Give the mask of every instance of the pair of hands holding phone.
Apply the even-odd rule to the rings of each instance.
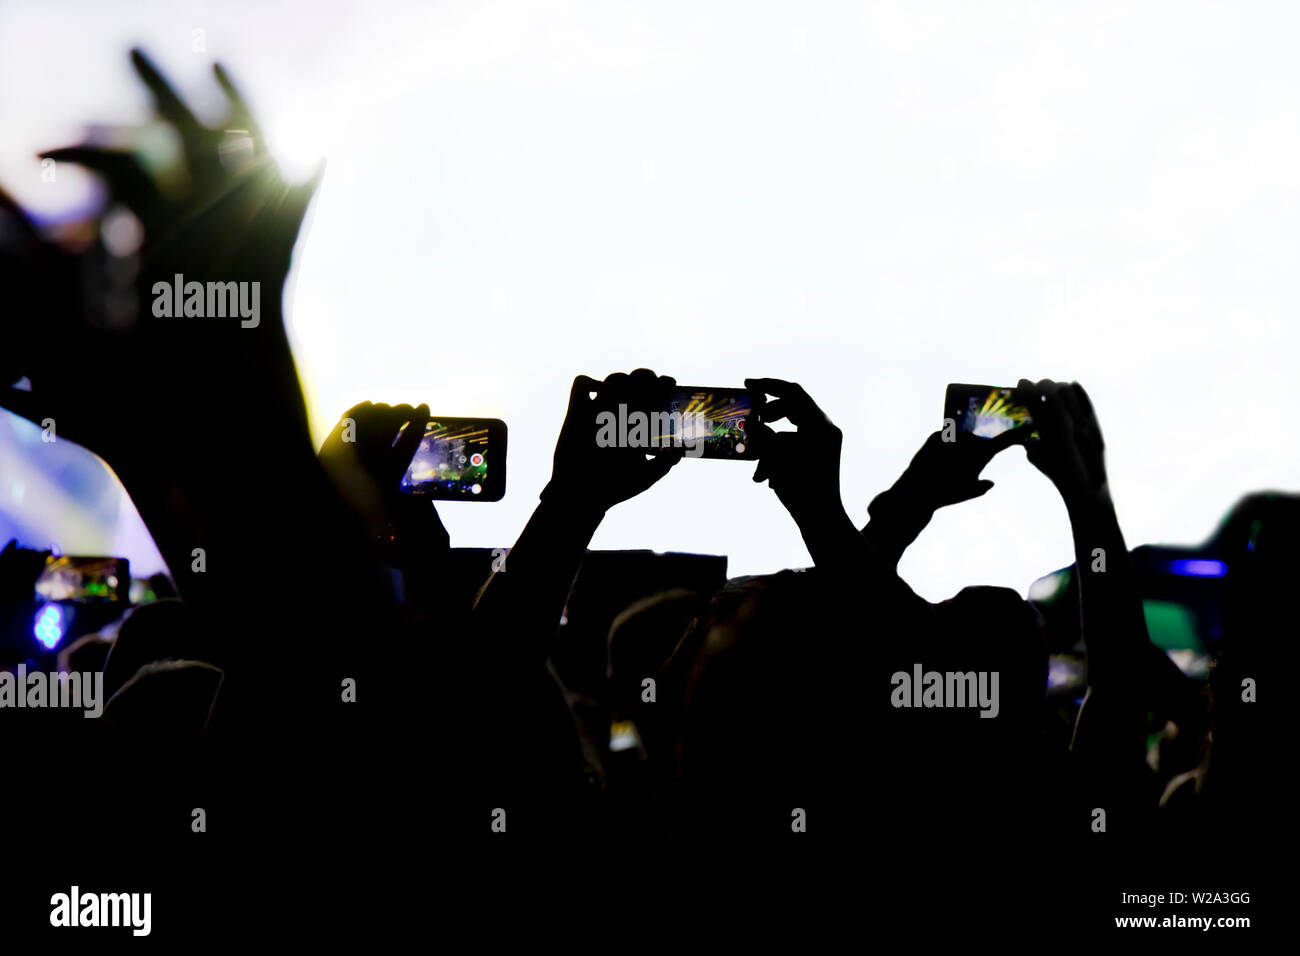
[[[929,436],[894,487],[931,510],[980,497],[993,488],[993,482],[979,478],[982,471],[998,453],[1014,445],[1025,445],[1027,459],[1055,485],[1068,506],[1107,501],[1109,493],[1104,463],[1104,443],[1097,417],[1085,390],[1077,383],[1063,383],[1045,379],[1035,383],[1023,378],[1015,389],[1032,411],[1035,426],[1014,428],[992,438],[981,438],[960,430],[948,441],[941,430]]]
[[[575,508],[601,515],[613,506],[643,492],[665,476],[684,457],[678,453],[649,454],[641,448],[598,448],[592,438],[597,412],[622,405],[635,409],[665,408],[677,382],[670,376],[660,376],[645,368],[627,373],[617,373],[601,381],[579,375],[573,382],[567,414],[556,448],[551,481],[543,492],[543,500],[561,499]],[[829,500],[839,501],[839,462],[842,434],[799,384],[771,378],[746,378],[745,388],[772,396],[763,414],[765,424],[786,419],[797,427],[795,432],[775,432],[763,423],[753,424],[755,447],[760,449],[754,481],[768,481],[782,502],[795,514],[811,516]],[[799,464],[814,455],[833,460],[834,493],[810,498],[798,493],[804,468]]]
[[[1077,383],[1062,383],[1046,379],[1034,383],[1022,378],[1016,390],[1033,409],[1035,428],[1014,428],[988,440],[962,431],[946,442],[942,430],[930,435],[895,486],[927,516],[938,508],[971,500],[990,491],[994,483],[979,476],[997,454],[1013,445],[1025,445],[1028,461],[1053,482],[1069,508],[1110,507],[1110,498],[1104,463],[1104,444],[1096,414],[1084,388]],[[790,420],[797,431],[774,433],[766,427],[754,481],[767,481],[807,536],[806,522],[841,522],[844,511],[839,486],[842,433],[799,385],[774,379],[750,379],[745,384],[778,397],[767,408],[766,421]],[[834,482],[813,496],[800,490],[805,473],[802,463],[814,456],[829,463]]]

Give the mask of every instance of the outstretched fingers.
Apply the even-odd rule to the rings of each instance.
[[[131,51],[131,61],[137,73],[153,95],[157,111],[164,119],[175,127],[182,137],[188,141],[200,137],[205,131],[201,124],[147,55],[141,50],[137,48]]]
[[[252,139],[254,154],[258,156],[266,155],[267,149],[264,135],[254,119],[246,101],[233,82],[221,63],[213,63],[213,72],[226,97],[229,104],[228,122],[239,128],[246,129]]]
[[[105,149],[91,146],[73,146],[46,151],[39,154],[40,158],[80,165],[104,177],[114,197],[125,205],[140,218],[144,219],[149,208],[158,197],[157,188],[135,154],[126,151]]]

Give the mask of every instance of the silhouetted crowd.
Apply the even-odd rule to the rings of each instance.
[[[267,157],[261,133],[221,68],[231,115],[215,128],[204,127],[141,53],[133,63],[185,149],[186,188],[163,188],[131,152],[86,144],[48,154],[90,169],[143,226],[143,245],[121,258],[92,236],[75,248],[46,236],[14,202],[0,194],[1,406],[99,454],[122,481],[171,572],[154,580],[152,594],[59,655],[54,670],[103,674],[102,717],[42,707],[0,708],[7,766],[0,779],[3,830],[50,873],[122,874],[180,895],[196,884],[268,900],[317,899],[319,926],[333,907],[401,898],[397,886],[458,885],[473,871],[525,859],[590,870],[572,898],[583,907],[617,907],[621,882],[640,865],[682,881],[755,859],[792,881],[831,880],[860,907],[936,918],[977,908],[1000,919],[1058,916],[1092,889],[1105,908],[1121,889],[1192,873],[1243,889],[1272,838],[1280,754],[1265,749],[1266,722],[1255,700],[1270,676],[1259,655],[1295,631],[1286,611],[1296,568],[1297,498],[1278,494],[1222,582],[1222,632],[1208,677],[1188,676],[1150,639],[1138,579],[1110,496],[1100,423],[1080,384],[1021,380],[1016,393],[1033,404],[1036,426],[988,438],[935,431],[857,528],[842,506],[838,475],[843,435],[800,384],[762,377],[744,384],[768,399],[754,481],[767,482],[799,529],[813,566],[731,579],[723,557],[588,550],[606,513],[660,481],[683,456],[597,446],[594,423],[602,410],[663,407],[675,380],[645,369],[573,381],[549,479],[527,524],[509,550],[453,548],[432,500],[399,487],[431,416],[428,406],[356,405],[316,450],[280,308],[292,249],[315,184],[286,186]],[[988,492],[982,469],[1012,444],[1060,491],[1074,540],[1079,629],[1067,639],[1087,661],[1081,700],[1049,694],[1048,657],[1061,646],[1035,604],[1009,589],[971,586],[938,605],[920,598],[896,570],[935,513]],[[40,666],[26,654],[48,542],[13,542],[0,556],[4,672]],[[150,290],[178,275],[261,284],[260,322],[157,315]],[[229,149],[230,128],[250,131],[247,150]],[[810,493],[805,462],[831,478]],[[539,896],[553,891],[543,871],[531,885]],[[709,905],[692,892],[678,906]]]

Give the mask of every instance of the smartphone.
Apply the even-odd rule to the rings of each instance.
[[[982,385],[950,384],[947,388],[945,403],[945,419],[954,419],[958,432],[966,432],[982,438],[993,438],[1013,429],[1033,425],[1033,419],[1027,402],[1015,388]]]
[[[128,559],[115,557],[52,555],[46,559],[45,566],[35,585],[36,594],[45,601],[94,602],[121,602],[128,596],[131,582]]]
[[[424,435],[401,482],[400,490],[405,493],[424,495],[439,500],[495,502],[501,500],[505,493],[507,432],[506,424],[500,419],[439,417],[428,422]]]
[[[680,429],[681,445],[686,457],[717,459],[750,460],[757,458],[758,426],[763,420],[765,397],[760,393],[741,388],[679,387],[672,390],[667,409],[673,426]]]

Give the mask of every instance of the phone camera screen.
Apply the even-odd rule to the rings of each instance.
[[[965,407],[959,409],[960,429],[982,438],[993,438],[1010,430],[1031,424],[1033,420],[1026,405],[1017,398],[1014,389],[994,387],[985,392],[968,395]]]
[[[750,459],[755,456],[752,448],[755,413],[749,393],[741,390],[685,389],[674,392],[668,411],[679,432],[682,446],[686,448],[688,456],[721,459]]]
[[[487,487],[489,462],[488,429],[481,423],[452,423],[431,420],[401,484],[402,491],[436,491],[445,496],[473,499],[483,494]]]

